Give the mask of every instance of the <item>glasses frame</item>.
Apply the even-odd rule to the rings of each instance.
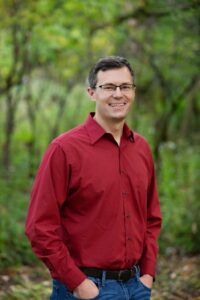
[[[136,85],[132,83],[133,84],[128,84],[128,83],[126,84],[124,83],[120,85],[111,84],[112,83],[108,84],[104,84],[96,86],[97,89],[98,87],[102,89],[102,90],[106,92],[113,93],[117,90],[118,87],[122,93],[127,93],[132,91],[135,90],[136,86]],[[130,88],[131,89],[125,90],[123,90],[123,86],[127,86],[125,87],[129,86]],[[113,87],[113,90],[111,87],[111,90],[105,90],[107,89],[103,87],[105,87],[108,86]]]

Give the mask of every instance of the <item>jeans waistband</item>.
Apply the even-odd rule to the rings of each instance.
[[[79,268],[88,276],[95,277],[95,278],[99,278],[101,279],[104,275],[105,279],[110,279],[122,281],[126,281],[135,276],[138,270],[138,268],[135,264],[131,269],[113,270],[105,270],[96,268],[84,267]]]

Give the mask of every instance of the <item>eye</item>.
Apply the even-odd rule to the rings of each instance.
[[[131,85],[125,84],[127,85],[122,85],[121,88],[121,90],[126,91],[127,91],[131,90],[132,86],[133,85]]]
[[[103,88],[104,90],[109,91],[114,91],[115,90],[115,86],[113,85],[104,85]]]

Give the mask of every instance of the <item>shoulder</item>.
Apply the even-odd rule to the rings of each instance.
[[[136,144],[141,144],[149,147],[149,143],[145,137],[138,133],[134,131],[133,130],[134,140]]]
[[[74,128],[69,130],[69,131],[63,133],[59,135],[59,136],[52,140],[51,144],[56,144],[60,146],[61,148],[65,148],[66,146],[74,143],[75,142],[79,141],[84,135],[86,138],[87,134],[86,131],[84,127],[84,124],[81,124]]]
[[[139,154],[143,161],[146,165],[149,170],[150,174],[154,168],[154,164],[153,153],[150,145],[147,139],[143,136],[138,133],[134,132],[134,136],[135,146],[136,152],[139,153]]]
[[[133,130],[134,138],[134,142],[136,143],[134,143],[137,150],[145,155],[146,153],[147,157],[152,157],[152,152],[151,147],[149,142],[145,137],[138,133],[134,131]]]

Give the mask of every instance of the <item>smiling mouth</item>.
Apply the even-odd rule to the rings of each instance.
[[[109,106],[114,107],[122,107],[126,105],[128,103],[109,103]]]

